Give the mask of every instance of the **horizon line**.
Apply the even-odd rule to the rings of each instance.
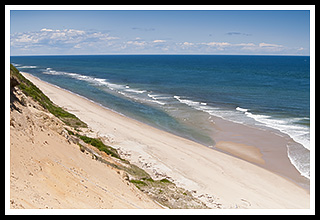
[[[229,56],[227,55],[234,56],[305,56],[310,57],[310,53],[309,55],[303,54],[212,54],[192,53],[185,53],[187,54],[179,53],[170,53],[166,54],[160,53],[141,53],[137,54],[133,53],[108,53],[104,54],[28,54],[14,55],[10,55],[10,57],[21,56],[90,56],[109,55],[120,55],[118,56],[125,55],[198,55],[211,56],[209,55],[218,56]]]

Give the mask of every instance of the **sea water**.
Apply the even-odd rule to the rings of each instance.
[[[213,129],[211,115],[231,121],[267,129],[274,129],[289,136],[295,141],[295,145],[288,145],[288,156],[293,164],[303,176],[309,178],[310,144],[310,56],[246,56],[224,55],[87,55],[85,56],[18,56],[11,57],[11,62],[21,71],[27,72],[43,80],[83,96],[117,112],[162,129],[209,146],[215,143],[212,137]]]

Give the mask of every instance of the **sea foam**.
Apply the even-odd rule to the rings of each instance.
[[[261,127],[265,127],[275,129],[290,136],[294,141],[298,143],[302,146],[308,151],[310,150],[310,140],[309,133],[310,135],[309,127],[298,124],[299,120],[303,120],[300,118],[293,118],[283,119],[285,118],[278,119],[271,116],[258,114],[254,114],[248,109],[240,107],[239,106],[235,108],[236,112],[229,109],[223,109],[220,107],[213,107],[208,105],[204,105],[200,102],[195,101],[179,96],[174,96],[174,98],[180,102],[189,106],[197,110],[205,112],[213,116],[219,117],[237,123],[253,125]],[[298,147],[288,146],[288,156],[291,162],[304,177],[310,178],[309,157],[307,151],[302,154],[297,153],[303,151]]]

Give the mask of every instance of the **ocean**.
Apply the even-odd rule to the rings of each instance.
[[[310,172],[310,56],[255,56],[221,55],[80,55],[78,56],[12,56],[11,61],[20,71],[29,73],[43,80],[85,97],[103,106],[122,114],[161,129],[198,142],[208,146],[214,146],[216,140],[211,136],[214,132],[211,116],[219,117],[232,122],[239,123],[263,129],[269,129],[289,135],[296,143],[288,146],[288,156],[291,162],[303,176],[309,178]]]

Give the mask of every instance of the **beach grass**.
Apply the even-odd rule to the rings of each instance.
[[[19,83],[18,87],[22,90],[24,94],[30,97],[41,104],[41,106],[48,110],[51,113],[57,117],[69,126],[76,128],[81,127],[87,127],[86,123],[83,122],[74,115],[66,111],[60,107],[56,105],[38,88],[31,82],[22,75],[20,74],[19,70],[15,68],[11,63],[10,65],[10,78],[15,80]]]
[[[79,134],[75,135],[77,136],[86,143],[91,145],[95,147],[101,151],[105,152],[107,154],[119,159],[121,159],[116,149],[113,148],[104,144],[100,139],[95,138],[91,138],[84,135],[80,135]]]

